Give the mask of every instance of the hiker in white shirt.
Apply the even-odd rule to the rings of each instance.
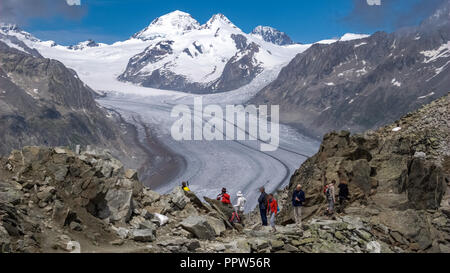
[[[235,210],[238,214],[238,215],[242,224],[244,215],[246,200],[241,191],[240,190],[237,194],[237,198],[238,197],[236,205],[234,205]]]

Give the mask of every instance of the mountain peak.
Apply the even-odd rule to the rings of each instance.
[[[69,49],[78,50],[82,50],[86,48],[99,47],[99,44],[94,41],[95,40],[89,39],[87,41],[81,42],[76,45],[72,45],[67,48]]]
[[[237,28],[224,14],[218,13],[219,14],[214,14],[208,21],[205,25],[205,28],[212,28],[217,27],[219,28],[225,26],[230,26],[233,28]]]
[[[159,37],[165,37],[168,35],[181,35],[189,31],[195,29],[199,29],[200,25],[191,15],[187,13],[182,11],[177,10],[170,13],[164,15],[153,20],[150,25],[140,32],[137,33],[132,37],[144,40],[151,40],[155,39]]]
[[[251,33],[251,35],[257,36],[267,42],[269,42],[278,45],[284,45],[295,44],[287,34],[276,29],[272,27],[266,26],[257,26]]]

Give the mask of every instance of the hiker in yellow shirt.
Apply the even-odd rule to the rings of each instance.
[[[187,182],[182,182],[182,189],[187,192],[190,192],[190,190],[188,186],[187,187]]]

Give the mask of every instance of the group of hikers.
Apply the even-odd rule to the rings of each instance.
[[[273,232],[277,231],[275,226],[276,218],[280,210],[278,203],[273,194],[267,194],[264,187],[259,188],[260,194],[258,201],[258,206],[260,211],[261,221],[263,226],[268,226],[269,222]],[[231,197],[227,192],[227,188],[222,188],[221,194],[217,195],[216,199],[226,206],[233,207],[233,212],[229,222],[234,223],[239,223],[244,226],[244,215],[246,200],[241,191],[236,194],[237,198],[236,204],[232,206]],[[292,195],[293,217],[297,226],[301,229],[302,225],[302,208],[306,201],[306,195],[299,183],[294,190]],[[331,217],[333,217],[335,211],[336,197],[335,190],[336,180],[333,180],[329,183],[325,183],[323,192],[327,201],[327,207],[325,214]],[[341,181],[338,186],[339,190],[338,196],[339,204],[339,212],[343,212],[343,208],[346,202],[349,198],[349,190],[346,181]],[[185,191],[190,191],[187,182],[182,182],[182,189]]]

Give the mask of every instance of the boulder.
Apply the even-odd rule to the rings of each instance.
[[[65,179],[68,173],[68,167],[63,165],[60,165],[52,164],[48,166],[48,168],[53,175],[56,182],[63,182]]]
[[[171,201],[178,209],[183,210],[188,202],[190,201],[189,198],[186,197],[184,191],[181,187],[178,186],[174,188],[171,195]]]
[[[415,152],[414,157],[415,158],[426,159],[426,153],[422,152]]]
[[[71,222],[69,226],[71,230],[78,231],[83,231],[83,226],[79,223],[75,221],[74,221],[72,222]]]
[[[201,247],[200,242],[197,240],[191,240],[190,242],[186,244],[187,249],[190,251],[194,251],[199,248]]]
[[[72,240],[69,236],[65,235],[59,235],[56,239],[53,245],[53,248],[61,250],[68,252],[75,253],[80,253],[80,244],[77,242]]]
[[[125,172],[125,176],[127,179],[134,180],[138,180],[138,172],[136,170],[128,169]]]
[[[221,235],[226,231],[226,227],[222,219],[220,219],[213,217],[209,216],[205,216],[205,218],[209,225],[214,229],[216,236],[220,236]]]
[[[110,220],[114,222],[125,222],[129,221],[132,212],[131,208],[132,204],[131,202],[132,198],[132,190],[125,190],[113,188],[108,191],[105,197],[106,205],[109,210],[110,214]]]
[[[111,227],[116,233],[119,238],[123,240],[127,238],[129,236],[130,232],[128,229],[122,227],[116,228],[115,226],[111,226]]]
[[[283,248],[284,246],[284,242],[281,240],[271,240],[270,243],[271,248],[274,250],[279,250]]]
[[[248,242],[253,250],[259,251],[261,250],[269,247],[269,243],[268,240],[261,238],[253,238],[248,241]]]
[[[191,216],[184,220],[180,223],[181,227],[188,231],[192,233],[196,238],[206,240],[212,240],[216,237],[216,232],[214,228],[210,225],[205,217],[199,216]]]
[[[138,229],[156,229],[156,225],[152,222],[148,220],[141,216],[135,216],[130,222],[129,224],[135,228]]]
[[[44,202],[48,202],[51,198],[52,200],[53,195],[56,191],[57,190],[53,187],[45,187],[39,192],[37,194],[38,199]]]
[[[251,248],[250,244],[249,244],[247,239],[240,239],[236,241],[236,249],[238,253],[251,253]]]
[[[184,192],[186,197],[187,197],[194,206],[200,209],[205,209],[203,210],[209,211],[209,209],[192,191],[188,191],[190,192]]]
[[[67,150],[63,148],[57,147],[55,149],[54,147],[54,152],[57,154],[67,154]]]
[[[432,243],[432,235],[430,231],[430,224],[424,215],[423,211],[409,209],[404,211],[397,211],[387,210],[383,211],[378,215],[373,217],[371,220],[375,223],[381,224],[389,228],[391,232],[390,233],[391,235],[396,233],[412,242],[417,243],[420,249],[423,250],[427,249]],[[398,240],[403,240],[405,244],[407,241],[397,236]]]
[[[108,159],[102,159],[98,160],[96,164],[96,168],[105,178],[109,178],[114,175],[115,176],[116,176],[121,172],[123,172],[123,164],[119,161],[115,159],[111,158],[106,158]]]
[[[15,205],[19,204],[23,196],[22,191],[21,193],[22,186],[16,182],[11,181],[9,182],[4,182],[0,181],[0,202],[6,203],[10,203]]]
[[[160,194],[156,192],[146,188],[144,188],[143,191],[144,196],[143,196],[142,200],[142,204],[145,206],[149,206],[156,202],[160,200],[161,196]]]
[[[134,241],[143,242],[151,242],[155,240],[156,238],[156,230],[154,229],[136,229],[131,232],[131,237]]]
[[[353,162],[352,170],[353,176],[351,181],[355,184],[363,191],[366,196],[369,195],[372,186],[371,183],[370,176],[371,172],[371,168],[369,165],[368,161],[364,159],[363,159],[358,160]]]
[[[416,209],[439,209],[441,201],[446,191],[445,176],[441,168],[433,163],[427,161],[420,158],[414,158],[411,162],[409,168],[409,173],[406,184],[407,195],[411,206]]]

